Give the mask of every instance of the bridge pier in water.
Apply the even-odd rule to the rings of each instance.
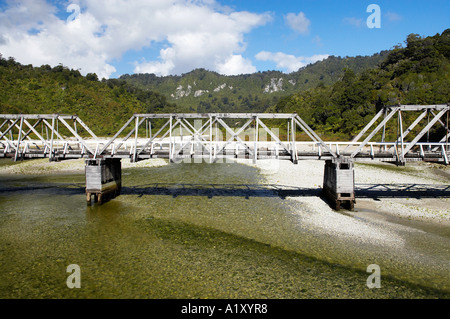
[[[342,208],[353,209],[355,204],[354,181],[354,165],[353,160],[344,157],[341,157],[330,160],[326,160],[324,168],[323,189],[324,196],[332,208],[339,210]],[[92,201],[92,196],[94,196],[94,201],[101,204],[114,198],[120,195],[121,189],[121,160],[108,158],[106,159],[87,159],[85,168],[86,182],[86,193],[87,203],[90,205]]]
[[[343,207],[353,210],[355,202],[354,185],[354,165],[353,160],[344,157],[340,157],[330,160],[326,160],[325,165],[324,172],[323,189],[324,195],[332,208],[338,210]]]
[[[85,172],[86,178],[86,198],[89,205],[91,204],[92,196],[94,196],[94,201],[101,204],[120,195],[121,187],[121,159],[114,159],[108,158],[106,159],[87,159],[86,162]]]

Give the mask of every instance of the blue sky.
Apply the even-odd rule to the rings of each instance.
[[[285,1],[251,0],[247,1],[229,0],[228,4],[237,10],[248,10],[255,12],[274,11],[275,15],[273,22],[255,30],[249,36],[249,41],[252,45],[248,51],[249,56],[256,54],[258,50],[280,51],[298,56],[310,56],[316,54],[324,54],[344,56],[371,55],[382,50],[390,49],[395,45],[403,42],[409,33],[416,33],[427,36],[439,33],[450,27],[450,1],[421,1],[416,0],[404,1],[372,1],[350,0],[341,1],[319,0]],[[311,21],[308,32],[304,34],[296,33],[285,24],[284,17],[291,12],[304,12],[307,18]],[[381,28],[369,29],[366,24],[366,19],[372,14],[365,12],[369,4],[378,4],[381,10]],[[260,68],[268,68],[271,64],[261,64]]]
[[[340,1],[330,0],[270,0],[143,0],[137,1],[115,0],[23,0],[19,1],[0,1],[0,53],[6,57],[13,56],[21,63],[37,65],[45,64],[56,65],[61,63],[71,68],[78,69],[84,74],[95,71],[100,77],[117,77],[125,73],[154,73],[158,75],[180,74],[201,67],[224,74],[238,74],[269,70],[279,70],[287,73],[331,55],[340,56],[370,55],[403,42],[408,34],[415,33],[424,36],[440,33],[449,27],[450,1],[446,0],[390,0],[373,0],[369,1],[353,0]],[[379,19],[381,28],[369,28],[366,21],[374,12],[366,12],[370,4],[376,4],[380,10]]]

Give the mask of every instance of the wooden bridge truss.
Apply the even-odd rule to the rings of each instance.
[[[410,161],[432,161],[449,164],[449,105],[399,105],[382,108],[352,141],[331,142],[322,140],[297,114],[241,113],[187,114],[135,114],[124,124],[114,136],[108,139],[97,137],[91,129],[77,116],[53,114],[47,115],[18,114],[0,115],[0,156],[17,160],[29,158],[49,158],[53,160],[80,158],[98,159],[105,158],[130,158],[133,162],[151,158],[165,158],[175,162],[184,159],[201,159],[216,161],[228,158],[246,158],[254,161],[273,158],[283,160],[290,160],[294,163],[305,159],[328,160],[344,157],[356,161],[374,160],[395,162],[401,164]],[[443,136],[431,141],[429,132],[438,127]],[[388,140],[386,132],[389,128],[398,132],[396,138]],[[409,114],[407,124],[404,115]]]
[[[52,160],[86,157],[95,155],[95,149],[92,149],[92,141],[98,141],[98,138],[80,118],[76,116],[53,114],[46,115],[38,114],[0,114],[0,156],[13,158],[15,161],[26,158],[48,158]],[[64,132],[64,136],[60,133],[60,128],[65,128]]]
[[[321,147],[327,152],[326,157],[338,157],[303,120],[296,114],[235,114],[227,113],[225,114],[135,114],[110,140],[105,143],[99,152],[98,156],[130,156],[133,161],[149,158],[158,157],[168,158],[172,161],[188,158],[208,159],[212,161],[229,157],[238,158],[246,158],[256,160],[269,158],[288,159],[296,163],[299,158],[296,137],[298,131],[302,131],[310,138],[312,143]],[[271,129],[264,123],[268,120],[276,120],[287,121],[287,141],[282,141],[279,136],[279,128]],[[156,119],[164,119],[164,123],[154,135],[152,135],[152,121]],[[139,130],[145,124],[147,138],[139,139]],[[129,130],[125,136],[118,140],[119,135],[127,131]]]
[[[450,105],[430,105],[426,106],[418,105],[400,105],[386,107],[379,111],[376,115],[352,141],[346,145],[343,154],[353,159],[360,157],[363,153],[364,148],[368,148],[371,160],[377,158],[388,161],[390,158],[398,163],[404,163],[407,161],[425,160],[442,162],[447,165],[449,164],[449,137],[450,133],[449,126]],[[397,133],[396,140],[386,141],[386,128],[390,125],[396,127]],[[442,138],[434,141],[430,141],[430,131],[437,126],[441,126]],[[404,118],[406,112],[410,116],[410,124],[406,129]],[[377,134],[381,139],[377,142],[372,142]],[[366,135],[365,139],[362,141],[359,140]],[[374,149],[378,146],[378,151]]]

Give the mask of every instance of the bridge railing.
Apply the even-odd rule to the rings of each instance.
[[[0,156],[18,158],[47,157],[51,159],[116,157],[129,158],[134,161],[155,157],[168,158],[173,161],[187,157],[216,159],[230,157],[243,157],[255,160],[267,158],[289,159],[295,163],[301,159],[330,159],[342,156],[358,160],[387,160],[401,163],[412,160],[434,160],[449,164],[449,141],[450,131],[448,127],[449,105],[408,106],[399,105],[382,108],[352,141],[339,141],[335,142],[323,141],[296,113],[282,114],[259,113],[153,114],[134,114],[112,138],[98,138],[78,116],[54,114],[44,115],[39,114],[31,115],[12,114],[0,115]],[[444,130],[443,137],[433,142],[429,142],[430,131],[435,125]],[[388,141],[386,132],[390,127],[391,131],[397,130],[397,136],[394,140]],[[405,131],[402,127],[406,122],[403,116],[407,112],[410,123]],[[301,134],[307,140],[298,140]]]
[[[219,114],[135,114],[127,122],[110,140],[104,143],[96,155],[100,156],[109,155],[117,155],[127,150],[129,140],[133,141],[130,146],[132,160],[137,160],[146,156],[152,156],[159,151],[154,148],[159,146],[161,152],[164,145],[168,151],[168,157],[173,161],[182,154],[189,153],[185,148],[190,148],[191,156],[194,148],[201,151],[202,155],[208,155],[210,159],[214,160],[226,153],[232,148],[245,150],[247,156],[258,159],[259,146],[263,142],[270,141],[295,162],[297,161],[296,142],[297,132],[302,131],[315,143],[321,145],[333,157],[337,156],[304,121],[296,114],[279,114],[257,113],[246,114],[234,113],[221,113]],[[287,121],[287,141],[282,141],[278,133],[279,128],[268,128],[266,120],[282,120]],[[155,119],[164,120],[154,134],[152,123]],[[146,141],[139,138],[139,132],[145,125]],[[230,120],[234,122],[234,127],[230,124]]]
[[[386,132],[389,128],[393,131],[397,130],[397,136],[394,141],[394,145],[390,145],[389,150],[394,150],[399,162],[405,162],[409,157],[414,156],[418,153],[423,157],[425,156],[424,146],[431,145],[429,139],[432,128],[437,132],[436,125],[443,131],[443,137],[438,141],[436,141],[431,150],[427,150],[435,155],[440,153],[445,163],[448,163],[449,135],[450,137],[449,122],[450,104],[443,105],[398,105],[385,107],[380,110],[375,116],[361,131],[352,141],[352,145],[347,146],[343,153],[349,150],[354,143],[359,143],[349,156],[353,158],[360,156],[361,152],[365,148],[371,143],[376,136],[381,136],[381,143],[386,142],[387,136]],[[405,113],[411,124],[404,130],[405,123]],[[409,139],[408,135],[412,135],[412,139]],[[424,141],[425,136],[427,140],[424,145]]]
[[[0,114],[0,151],[4,157],[12,157],[16,160],[25,154],[29,157],[48,157],[51,159],[55,158],[57,153],[62,153],[66,155],[77,153],[77,149],[84,155],[95,155],[95,151],[91,147],[79,133],[80,130],[91,139],[98,140],[98,138],[78,116],[74,115],[46,114]]]

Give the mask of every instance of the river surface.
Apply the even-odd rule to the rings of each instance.
[[[328,240],[326,235],[302,225],[295,211],[299,209],[298,204],[261,185],[262,177],[256,168],[239,164],[174,164],[161,167],[123,169],[122,184],[122,195],[102,205],[86,206],[84,191],[84,174],[41,174],[37,176],[0,175],[0,298],[245,298],[297,299],[302,298],[450,298],[449,291],[441,287],[418,285],[416,280],[409,281],[395,274],[382,277],[382,288],[369,289],[367,285],[366,258],[362,252],[365,248],[354,242],[343,251],[341,244]],[[81,271],[81,288],[69,289],[66,283],[68,277],[67,266],[77,264]],[[2,161],[0,165],[13,165]],[[449,279],[444,276],[436,281]],[[311,190],[309,196],[319,190]]]

